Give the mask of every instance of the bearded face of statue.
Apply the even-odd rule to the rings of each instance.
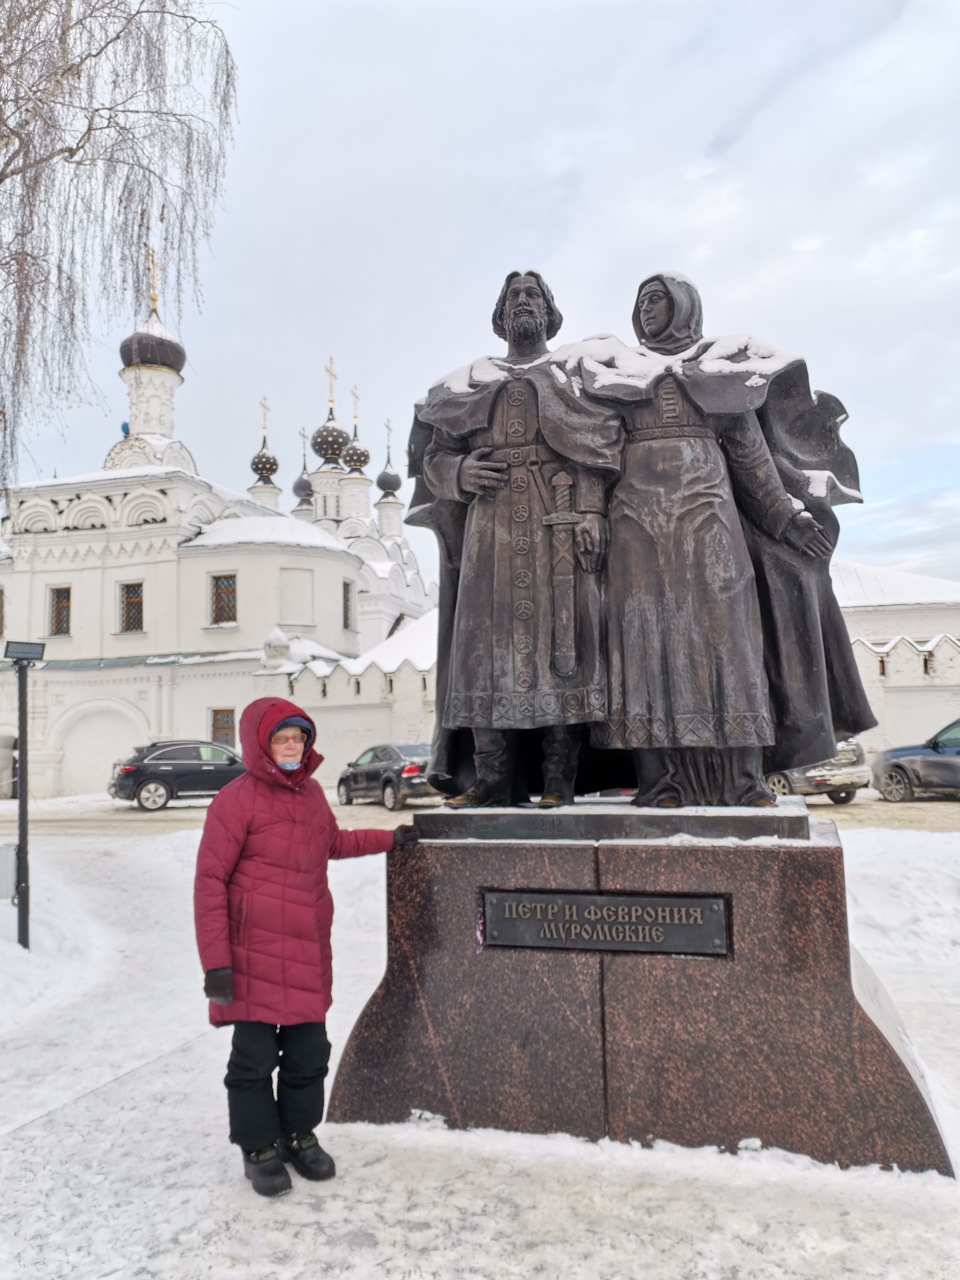
[[[639,302],[639,310],[640,320],[645,336],[651,339],[656,339],[668,331],[672,322],[674,305],[673,301],[665,287],[659,280],[653,280],[646,285],[641,292]]]
[[[547,322],[547,310],[542,291],[536,279],[531,276],[518,276],[511,283],[506,295],[503,315],[505,328],[511,345],[520,349],[535,346],[544,339]]]

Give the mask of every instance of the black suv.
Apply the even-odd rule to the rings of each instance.
[[[177,740],[155,743],[137,748],[127,760],[114,766],[114,773],[108,788],[109,795],[119,799],[135,800],[141,809],[152,811],[163,809],[171,799],[201,797],[214,795],[230,782],[245,772],[241,759],[233,750],[222,745],[196,740]]]
[[[385,744],[367,749],[343,770],[339,778],[337,792],[340,805],[349,805],[356,799],[378,799],[389,810],[401,809],[408,799],[437,794],[427,781],[426,774],[430,750],[429,744]]]
[[[936,792],[954,795],[960,794],[960,719],[946,726],[924,743],[887,750],[878,755],[873,764],[874,785],[884,799],[891,802],[911,801],[916,792]]]

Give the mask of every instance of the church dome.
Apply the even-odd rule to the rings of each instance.
[[[250,463],[251,469],[261,480],[267,480],[275,474],[279,467],[278,460],[267,449],[266,439],[264,439],[263,447],[253,458]]]
[[[402,479],[394,469],[390,460],[389,450],[385,467],[377,477],[376,482],[378,488],[384,493],[396,493],[401,487],[402,483]]]
[[[370,460],[370,453],[358,442],[356,422],[355,420],[353,439],[342,452],[341,461],[353,472],[362,472]]]
[[[304,463],[303,470],[293,485],[293,494],[300,500],[309,499],[313,493],[313,488],[306,469],[306,464]]]
[[[124,368],[145,366],[167,368],[179,374],[184,366],[186,359],[185,349],[179,342],[162,324],[154,305],[145,326],[123,340],[120,346],[120,355]]]
[[[338,461],[345,448],[351,439],[335,420],[331,405],[326,422],[314,433],[311,439],[311,449],[327,463]]]

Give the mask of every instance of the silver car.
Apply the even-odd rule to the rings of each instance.
[[[776,795],[809,795],[825,793],[834,804],[846,804],[852,802],[857,790],[871,784],[871,769],[866,765],[863,748],[854,738],[838,744],[838,754],[830,760],[769,775],[766,780],[768,788]]]

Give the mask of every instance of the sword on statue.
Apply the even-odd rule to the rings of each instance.
[[[577,665],[576,642],[576,564],[574,552],[574,527],[584,518],[573,510],[573,481],[569,474],[562,471],[553,477],[551,484],[555,492],[555,511],[544,518],[543,523],[552,527],[553,652],[552,659],[554,670],[558,676],[570,676],[575,672]]]

